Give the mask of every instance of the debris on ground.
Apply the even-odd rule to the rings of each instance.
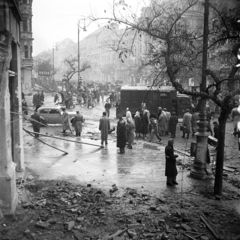
[[[123,193],[119,194],[118,187],[114,184],[111,189],[107,192],[94,188],[89,184],[83,186],[61,181],[27,181],[21,190],[26,192],[28,197],[21,198],[16,214],[13,218],[4,219],[0,226],[0,239],[6,239],[10,240],[17,239],[21,240],[28,239],[40,240],[65,239],[113,240],[120,239],[124,240],[129,239],[193,239],[202,240],[213,239],[212,233],[212,229],[225,239],[230,239],[240,234],[239,230],[240,218],[228,207],[223,204],[221,206],[221,201],[212,200],[199,195],[196,202],[196,195],[186,194],[163,193],[157,197],[145,190],[140,191],[130,188],[123,189]]]

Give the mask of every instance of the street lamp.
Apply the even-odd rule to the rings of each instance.
[[[54,78],[55,72],[54,74],[55,69],[54,62],[54,54],[55,46],[57,51],[57,42],[54,42],[53,45],[52,53],[53,63],[53,76],[52,81],[54,82],[55,79]]]
[[[78,22],[78,89],[80,86],[80,77],[81,79],[80,72],[80,30],[81,26],[80,25],[80,21],[82,20],[84,21],[84,25],[82,29],[84,31],[86,31],[85,20],[85,18],[81,19],[79,19]]]
[[[196,155],[194,161],[190,174],[191,177],[197,179],[205,179],[210,178],[212,177],[210,172],[208,168],[209,167],[207,163],[208,145],[208,134],[206,130],[207,130],[208,123],[206,117],[206,101],[205,99],[201,99],[200,106],[198,126],[198,132],[196,133],[197,143]],[[208,43],[209,25],[208,27],[209,19],[209,1],[211,0],[205,0],[204,7],[204,22],[203,43],[202,66],[202,81],[200,85],[201,91],[204,92],[206,91],[207,79],[206,71],[207,67],[208,54],[207,51],[208,47]]]

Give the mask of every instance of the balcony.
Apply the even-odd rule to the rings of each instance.
[[[21,66],[24,67],[33,67],[33,59],[31,58],[23,58],[21,61]]]

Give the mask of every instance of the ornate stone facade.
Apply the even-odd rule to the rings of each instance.
[[[21,55],[21,73],[22,91],[27,94],[32,92],[31,84],[32,72],[33,65],[32,50],[32,44],[33,40],[32,31],[32,0],[19,0],[19,5],[23,20],[22,20],[21,24],[20,33]]]

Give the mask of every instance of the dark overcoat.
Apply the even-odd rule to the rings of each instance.
[[[141,130],[142,134],[146,135],[148,132],[149,119],[148,118],[147,113],[145,113],[141,118]]]
[[[171,146],[167,145],[165,149],[166,164],[165,165],[165,176],[169,177],[173,177],[177,176],[178,172],[177,173],[176,163],[176,159],[174,155],[174,150],[173,146]]]
[[[117,147],[122,148],[124,148],[126,145],[126,126],[125,121],[119,121],[117,127]]]
[[[173,115],[173,116],[170,117],[169,124],[169,131],[171,134],[175,134],[176,132],[176,128],[178,121],[178,117]]]
[[[135,127],[135,132],[137,133],[141,133],[141,119],[139,115],[137,115],[134,117]]]
[[[35,132],[40,132],[41,120],[41,118],[39,114],[35,113],[32,115],[31,116],[30,122],[32,123],[34,133]]]

